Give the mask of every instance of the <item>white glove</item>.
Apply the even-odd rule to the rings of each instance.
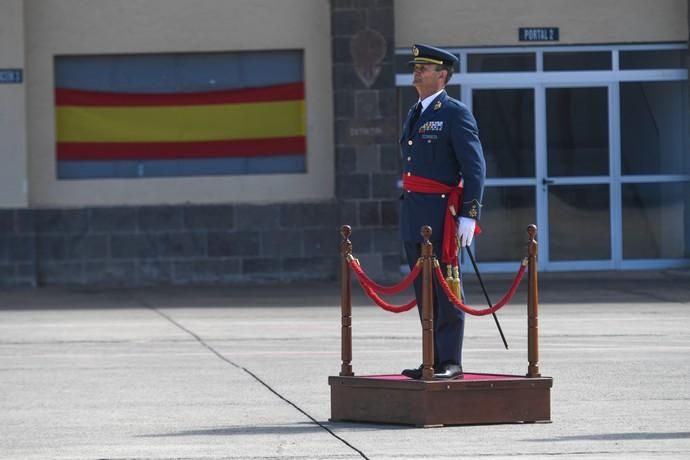
[[[459,223],[457,230],[457,234],[461,247],[470,246],[473,240],[474,235],[476,226],[476,220],[471,218],[461,217]]]

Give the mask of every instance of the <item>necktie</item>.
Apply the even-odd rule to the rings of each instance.
[[[408,126],[408,137],[411,137],[413,130],[414,126],[416,123],[420,115],[422,110],[422,105],[419,101],[416,105]]]

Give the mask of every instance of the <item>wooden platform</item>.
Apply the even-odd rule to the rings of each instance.
[[[550,422],[550,391],[553,382],[551,377],[541,377],[529,378],[522,376],[490,374],[467,373],[463,380],[437,380],[433,381],[413,380],[400,375],[360,376],[347,377],[337,376],[328,377],[331,388],[331,420],[413,425],[423,427],[433,426],[527,422]]]

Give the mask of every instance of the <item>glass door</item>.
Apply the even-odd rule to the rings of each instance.
[[[510,269],[525,255],[526,225],[534,222],[539,226],[540,264],[541,269],[603,269],[612,267],[612,223],[610,86],[554,86],[534,85],[526,88],[492,88],[470,87],[465,94],[477,121],[487,165],[487,178],[481,220],[483,235],[475,240],[477,256],[483,263],[491,263],[491,270],[502,271]]]
[[[567,264],[567,268],[603,269],[612,267],[611,186],[611,142],[608,86],[596,86],[578,87],[544,87],[545,137],[538,180],[542,220],[547,226],[541,229],[542,243],[546,239],[547,247],[543,248],[542,261],[554,269],[559,264]]]

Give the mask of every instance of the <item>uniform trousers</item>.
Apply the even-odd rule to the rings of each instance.
[[[461,360],[465,318],[465,313],[454,306],[448,298],[433,274],[433,311],[434,333],[434,369],[439,369],[445,364],[461,364]],[[421,243],[405,242],[404,246],[409,266],[411,270],[417,262],[421,254]],[[422,275],[420,274],[414,282],[415,293],[418,304],[418,310],[421,320],[422,314]],[[440,260],[439,255],[441,248],[440,241],[434,243],[434,255]],[[446,273],[446,265],[441,263],[442,273]]]

